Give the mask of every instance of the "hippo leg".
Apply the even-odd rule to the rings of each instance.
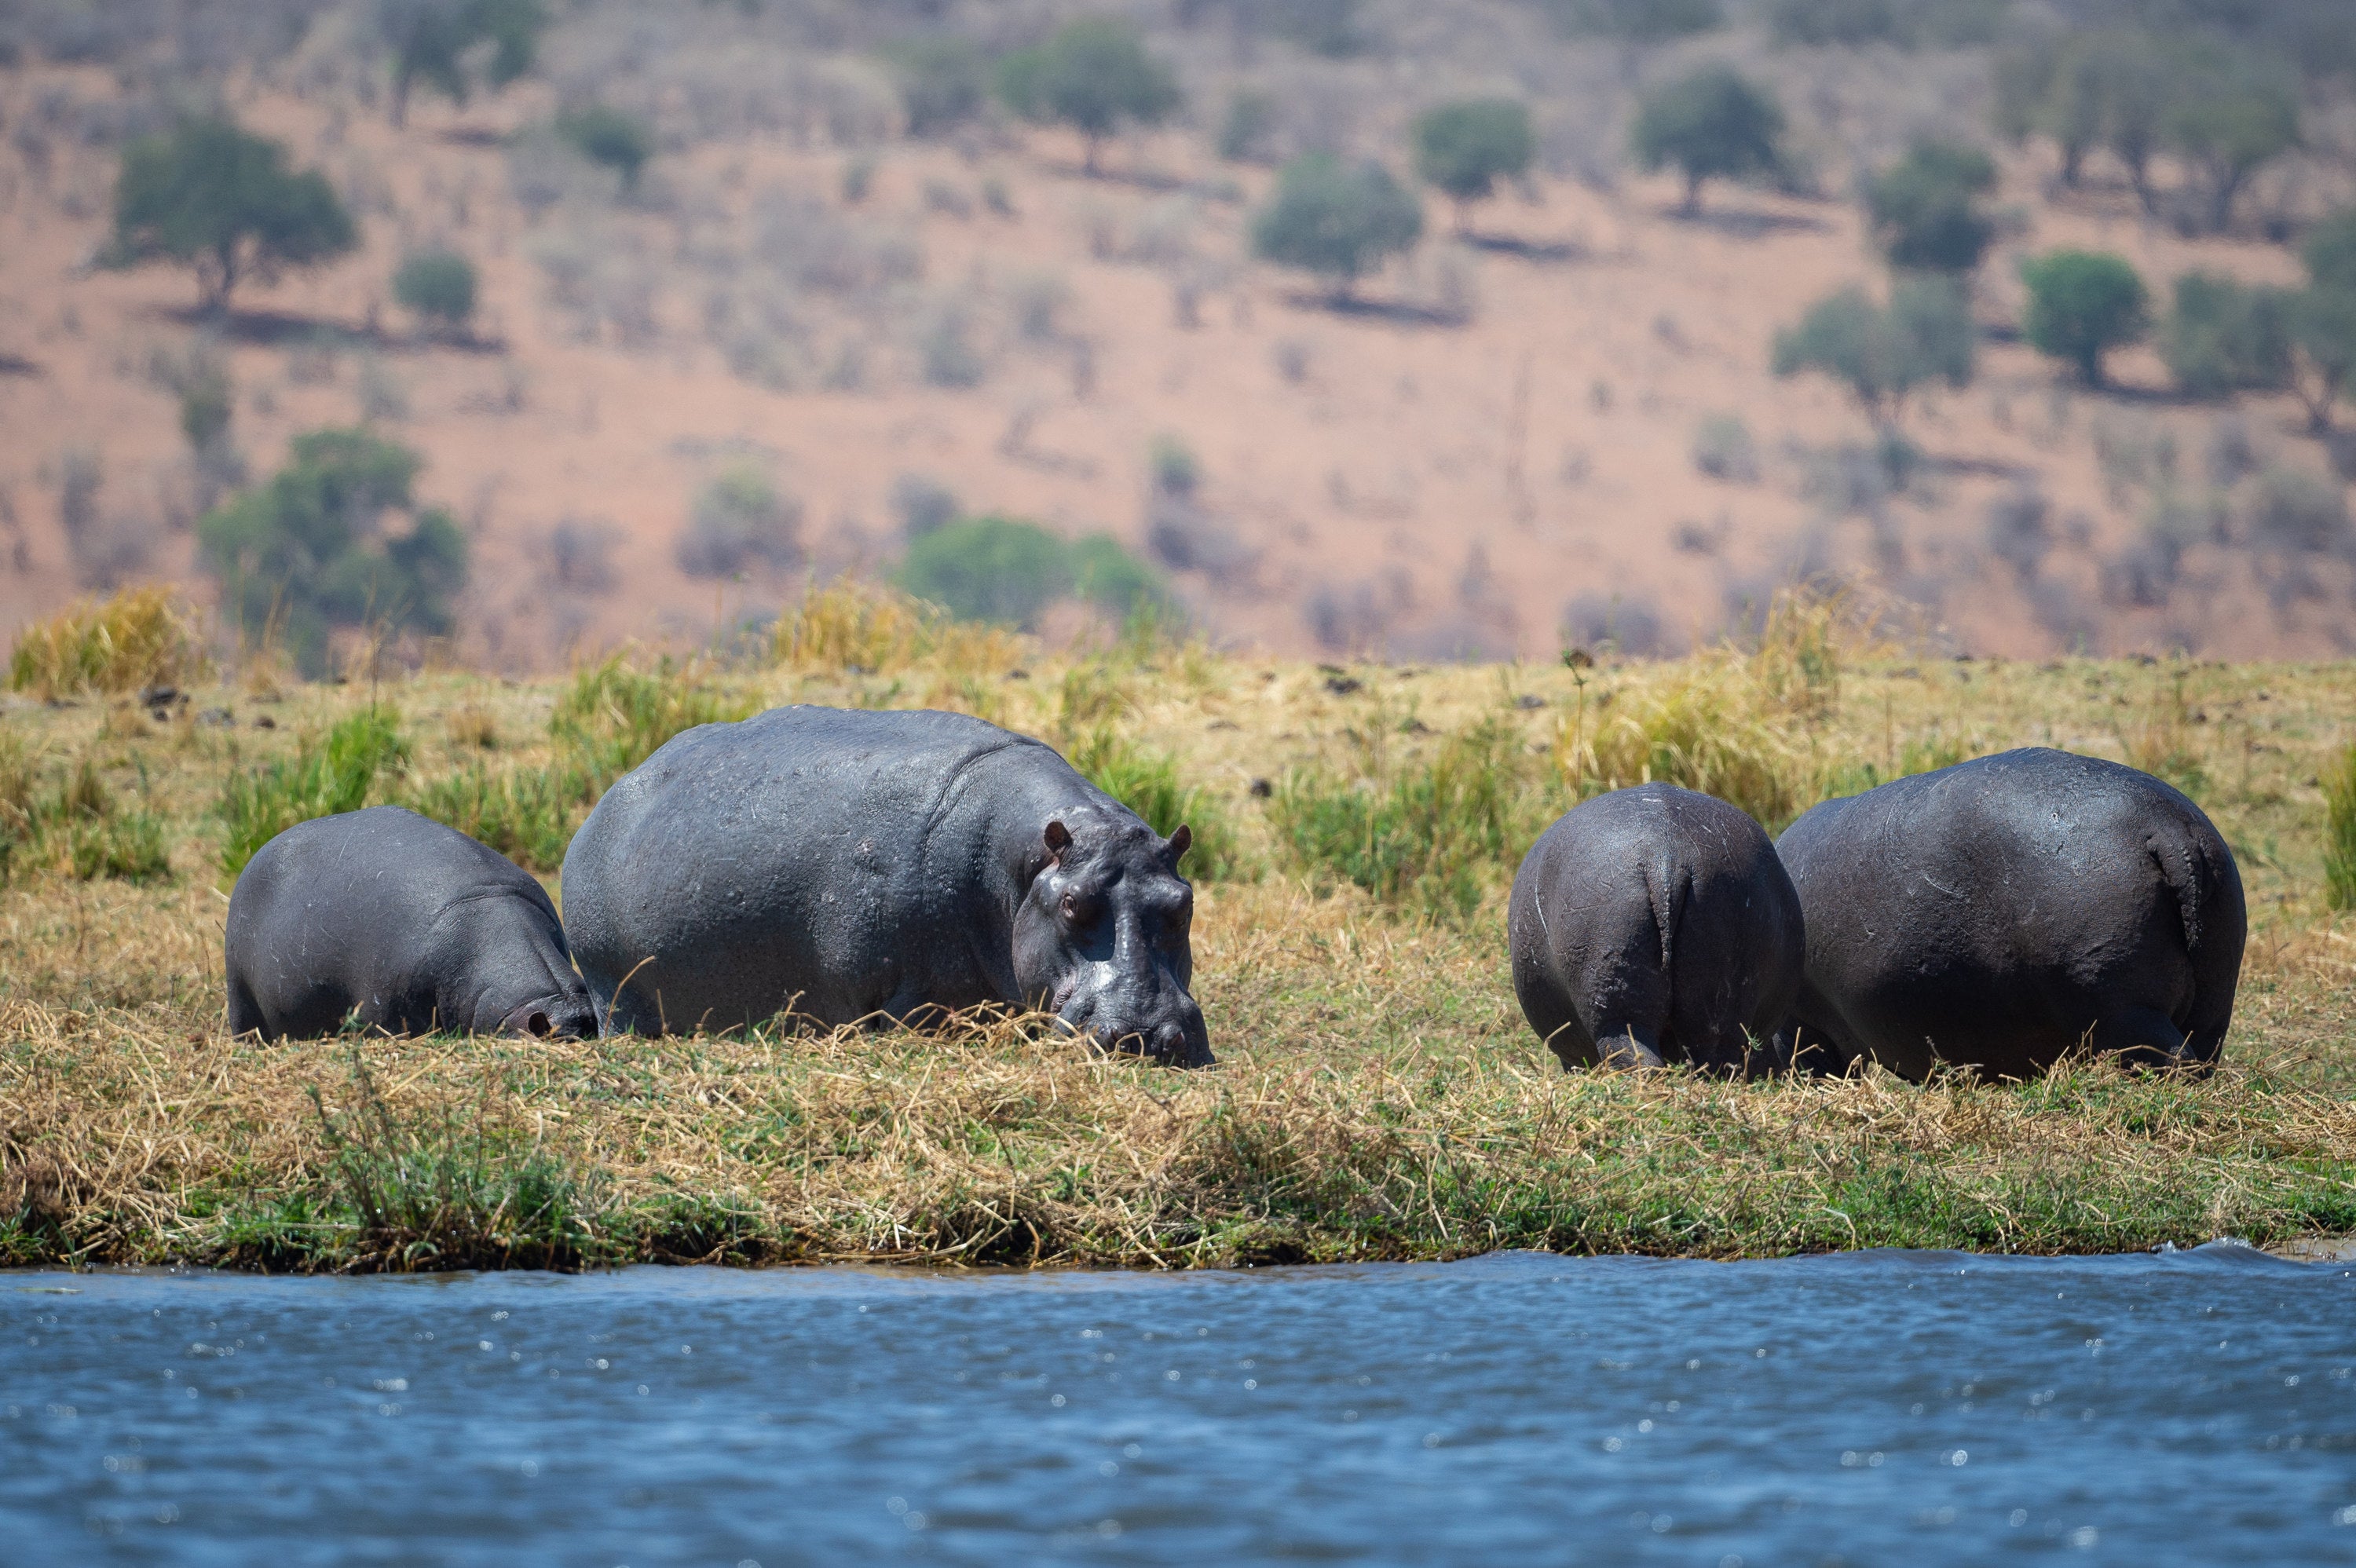
[[[2154,1008],[2136,1008],[2107,1014],[2091,1030],[2091,1045],[2097,1056],[2115,1056],[2122,1065],[2158,1068],[2182,1066],[2194,1058],[2189,1056],[2187,1037],[2165,1013]]]
[[[232,976],[229,982],[227,1009],[229,1032],[233,1038],[252,1033],[266,1033],[266,1021],[258,1002],[241,977]]]
[[[1658,1033],[1655,1029],[1635,1023],[1613,1020],[1597,1029],[1598,1049],[1601,1065],[1612,1069],[1656,1068],[1665,1064],[1659,1048]]]

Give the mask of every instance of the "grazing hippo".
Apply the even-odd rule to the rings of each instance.
[[[348,1019],[391,1033],[504,1032],[594,1038],[597,1025],[588,990],[573,965],[557,912],[541,884],[503,856],[462,833],[399,807],[380,806],[299,823],[265,843],[241,874],[230,901],[225,939],[229,1024],[232,1034],[307,1038],[336,1034]]]
[[[1720,799],[1655,782],[1600,795],[1579,805],[1552,826],[1526,856],[1515,880],[1507,919],[1515,988],[1526,1019],[1565,1065],[1653,1066],[1679,1061],[1722,1072],[1754,1072],[1772,1064],[1772,1042],[1799,988],[1804,947],[1800,902],[1765,833],[1749,815]]]
[[[1203,1014],[1190,995],[1192,889],[1177,871],[1192,837],[1183,825],[1165,841],[1044,744],[963,715],[934,711],[853,711],[798,705],[680,733],[606,793],[570,846],[562,875],[569,934],[609,1030],[721,1029],[760,1023],[785,1010],[827,1028],[866,1020],[920,1023],[942,1011],[993,1003],[1044,1008],[1098,1043],[1193,1067],[1212,1061]]]
[[[1918,1081],[1944,1062],[1997,1078],[2030,1078],[2083,1044],[2138,1065],[2213,1064],[2230,1020],[2246,932],[2244,894],[2232,852],[2204,814],[2181,793],[2148,774],[2109,762],[2036,747],[1982,758],[1815,805],[1785,832],[1777,848],[1799,893],[1806,922],[1805,981],[1794,1014],[1802,1061],[1837,1072],[1864,1058]]]

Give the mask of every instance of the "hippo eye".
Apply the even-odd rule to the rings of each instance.
[[[1082,928],[1094,924],[1098,913],[1097,901],[1067,891],[1062,895],[1060,909],[1063,919],[1074,927]]]

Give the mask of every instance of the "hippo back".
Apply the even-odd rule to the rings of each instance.
[[[1009,955],[1014,911],[1045,857],[1037,827],[1057,813],[1130,813],[1083,779],[1047,745],[962,715],[933,711],[872,711],[796,706],[682,732],[606,793],[572,843],[562,873],[568,935],[611,1030],[723,1029],[759,1022],[785,1009],[830,1026],[925,1006],[954,1008],[1021,1000]],[[992,828],[998,816],[1029,824],[1016,840]]]
[[[2043,1071],[2083,1041],[2140,1060],[2213,1060],[2230,1018],[2246,925],[2242,889],[2230,850],[2199,806],[2164,782],[2120,763],[2032,747],[1905,778],[1811,809],[1777,843],[1802,901],[1806,926],[1806,977],[1794,1017],[1842,1061],[1866,1056],[1918,1079],[1942,1061],[2020,1078]]]

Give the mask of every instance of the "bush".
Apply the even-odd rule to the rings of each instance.
[[[698,725],[742,720],[756,710],[757,703],[726,695],[713,682],[708,667],[696,661],[677,662],[666,656],[648,668],[618,654],[577,672],[552,712],[549,730],[561,755],[590,781],[584,803],[593,802],[607,784],[636,767],[675,735]]]
[[[295,437],[288,464],[267,485],[214,511],[197,525],[200,558],[223,588],[223,601],[243,633],[283,635],[305,674],[324,673],[330,629],[371,624],[386,631],[445,635],[453,628],[452,602],[467,580],[466,539],[446,511],[417,507],[411,488],[423,462],[414,452],[360,428],[316,432]],[[384,527],[389,513],[405,517],[408,530],[396,534]]]
[[[918,474],[904,474],[895,478],[891,496],[891,507],[900,519],[902,537],[912,540],[938,530],[960,516],[963,509],[955,492],[938,481]]]
[[[2271,466],[2262,472],[2248,504],[2247,523],[2252,540],[2263,548],[2286,552],[2328,553],[2341,550],[2350,541],[2351,514],[2343,487],[2335,477],[2325,477],[2294,466]]]
[[[1072,750],[1069,761],[1088,782],[1126,805],[1165,839],[1182,824],[1190,827],[1194,844],[1181,869],[1192,881],[1205,882],[1226,879],[1237,873],[1237,857],[1231,826],[1210,792],[1181,781],[1174,759],[1165,753],[1146,752],[1119,738],[1110,729],[1099,729]]]
[[[909,135],[930,138],[956,129],[980,115],[989,92],[989,67],[980,49],[971,40],[952,33],[904,40],[886,48],[884,56],[899,88]]]
[[[378,0],[379,29],[393,58],[391,120],[396,128],[404,124],[411,95],[419,83],[434,89],[461,107],[467,102],[477,77],[494,88],[506,86],[530,70],[547,16],[540,0]]]
[[[1068,125],[1085,139],[1085,171],[1096,175],[1102,143],[1124,123],[1160,124],[1180,106],[1183,98],[1174,71],[1147,51],[1134,27],[1110,17],[1088,17],[1068,23],[1041,46],[1012,54],[1000,63],[999,90],[1009,108],[1028,121]]]
[[[1889,307],[1877,306],[1862,289],[1852,286],[1817,303],[1796,327],[1777,334],[1771,366],[1779,377],[1815,369],[1842,382],[1877,425],[1889,426],[1901,417],[1907,398],[1919,388],[1938,379],[1958,389],[1970,383],[1975,365],[1976,333],[1962,289],[1944,278],[1901,279],[1893,288]]]
[[[2178,387],[2190,397],[2216,400],[2244,389],[2276,390],[2289,384],[2292,341],[2292,296],[2284,291],[2259,285],[2244,285],[2228,277],[2195,272],[2179,277],[2174,284],[2172,309],[2160,325],[2159,352]]]
[[[257,768],[230,768],[216,808],[226,827],[219,865],[226,879],[236,879],[255,853],[277,835],[299,822],[361,809],[382,773],[406,765],[410,755],[397,710],[373,705],[334,724],[323,739],[304,741],[293,760],[277,760]]]
[[[101,261],[111,267],[127,267],[160,260],[193,269],[198,278],[202,309],[225,311],[238,283],[249,276],[269,281],[284,269],[311,267],[353,251],[358,243],[354,223],[323,175],[289,170],[283,144],[246,133],[226,117],[185,118],[168,133],[140,138],[124,148],[115,193],[112,237]]]
[[[913,542],[897,574],[899,584],[918,597],[940,604],[961,619],[998,623],[1031,629],[1047,603],[1071,592],[1074,580],[1068,548],[1061,539],[1032,523],[1002,517],[988,516],[954,522]]]
[[[2330,430],[2333,404],[2343,392],[2356,394],[2356,289],[2318,284],[2292,295],[2287,304],[2291,339],[2296,349],[2291,384],[2308,411],[2310,430],[2319,433]]]
[[[1745,422],[1737,415],[1720,413],[1705,416],[1696,431],[1692,454],[1696,468],[1706,476],[1730,483],[1751,484],[1760,478],[1761,467],[1756,446]]]
[[[2356,908],[2356,746],[2348,746],[2326,775],[2325,890],[2327,906],[2337,911]]]
[[[585,159],[616,173],[625,192],[635,188],[644,165],[655,154],[654,128],[634,113],[601,103],[592,102],[565,108],[559,112],[553,124],[558,135]]]
[[[206,664],[192,613],[165,587],[120,590],[102,603],[84,602],[20,631],[10,661],[10,688],[47,698],[83,692],[112,693],[190,684],[203,673]]]
[[[1657,780],[1720,797],[1748,812],[1773,835],[1812,803],[1801,757],[1790,737],[1769,716],[1771,702],[1741,664],[1723,656],[1696,660],[1658,684],[1624,693],[1590,723],[1582,709],[1558,745],[1557,760],[1565,780],[1582,797]]]
[[[2318,224],[2308,234],[2300,250],[2313,287],[2356,294],[2356,207],[2340,209]]]
[[[1500,98],[1456,101],[1430,109],[1414,122],[1413,135],[1419,176],[1449,197],[1457,205],[1457,229],[1463,230],[1470,204],[1491,197],[1499,180],[1516,178],[1527,172],[1535,152],[1535,137],[1527,107],[1517,100]]]
[[[1503,870],[1515,865],[1527,832],[1522,741],[1515,727],[1492,718],[1447,739],[1429,762],[1350,782],[1313,772],[1294,772],[1273,793],[1269,811],[1280,842],[1294,863],[1312,876],[1355,883],[1385,903],[1411,905],[1434,919],[1469,919]]]
[[[752,464],[738,464],[714,476],[696,497],[689,523],[676,542],[676,558],[682,570],[695,577],[726,579],[757,564],[781,570],[798,565],[802,558],[800,537],[802,508],[798,501],[781,493],[766,473]]]
[[[1217,137],[1217,155],[1227,162],[1258,162],[1266,155],[1267,144],[1277,120],[1277,99],[1265,90],[1246,88],[1237,90],[1231,98]]]
[[[1160,575],[1108,534],[1096,533],[1082,537],[1070,547],[1070,562],[1075,595],[1125,624],[1141,614],[1155,613],[1168,605],[1168,592]]]
[[[1379,163],[1347,164],[1322,152],[1293,160],[1280,174],[1275,194],[1251,222],[1254,252],[1263,259],[1325,278],[1336,303],[1347,301],[1357,280],[1413,245],[1422,231],[1421,205]]]
[[[1997,167],[1985,151],[1959,144],[1919,139],[1901,160],[1868,181],[1865,196],[1867,210],[1875,233],[1893,266],[1907,270],[1963,274],[1976,271],[1993,238],[1996,225],[1977,204],[1997,185]]]
[[[477,305],[477,273],[471,261],[455,251],[436,249],[413,252],[405,258],[392,278],[392,291],[395,301],[435,330],[451,334],[463,334]]]
[[[2023,330],[2032,346],[2046,356],[2072,364],[2089,388],[2104,385],[2103,360],[2111,349],[2138,341],[2148,328],[2147,296],[2142,279],[2126,261],[2113,254],[2064,250],[2021,261],[2020,272],[2030,295]]]
[[[1689,215],[1698,211],[1703,184],[1711,177],[1736,177],[1771,171],[1778,166],[1777,144],[1784,126],[1783,113],[1771,92],[1726,65],[1708,65],[1655,90],[1643,99],[1631,136],[1639,161],[1647,170],[1675,165],[1685,175],[1684,211]]]

